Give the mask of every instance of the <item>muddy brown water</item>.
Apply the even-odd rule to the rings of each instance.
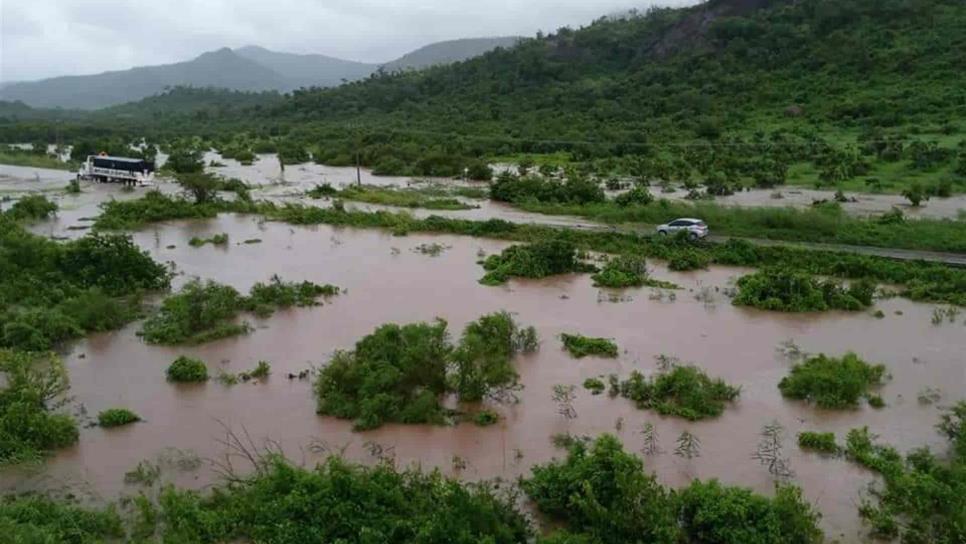
[[[267,320],[247,318],[257,329],[250,335],[189,348],[147,346],[136,336],[139,324],[76,342],[65,357],[71,376],[74,413],[85,409],[89,417],[108,407],[127,406],[147,421],[114,431],[86,427],[77,446],[59,452],[43,465],[2,471],[0,485],[5,489],[67,488],[107,500],[138,489],[124,484],[124,472],[173,448],[192,451],[207,459],[223,455],[224,426],[247,430],[256,442],[276,439],[293,459],[311,464],[322,458],[308,447],[317,442],[360,462],[373,462],[370,442],[391,450],[400,464],[418,463],[469,479],[524,476],[532,465],[562,454],[549,443],[553,433],[617,434],[632,451],[641,448],[640,429],[646,421],[655,424],[663,454],[645,458],[646,466],[668,485],[684,485],[692,478],[715,478],[769,492],[774,481],[752,457],[761,427],[775,419],[786,428],[785,448],[797,481],[824,515],[823,526],[830,536],[854,542],[865,535],[855,509],[873,475],[847,462],[800,451],[794,437],[801,430],[833,430],[841,443],[848,429],[864,425],[904,451],[926,444],[941,451],[945,446],[934,430],[940,407],[956,402],[966,390],[966,335],[962,324],[931,325],[932,306],[897,299],[878,301],[885,319],[858,314],[786,315],[735,308],[720,291],[745,270],[721,268],[690,274],[673,273],[652,262],[655,275],[686,287],[673,302],[652,300],[650,288],[620,291],[623,301],[613,302],[583,274],[536,281],[513,281],[504,287],[481,287],[478,251],[497,253],[506,243],[455,236],[393,236],[379,231],[282,225],[226,214],[213,221],[168,222],[137,232],[134,239],[160,261],[177,263],[176,287],[192,276],[214,279],[242,290],[277,273],[285,279],[335,283],[349,290],[320,307],[279,312]],[[286,374],[325,364],[333,350],[346,348],[380,324],[445,318],[456,337],[466,322],[502,308],[516,313],[520,323],[536,325],[543,341],[540,353],[517,360],[523,389],[519,404],[496,407],[505,418],[492,428],[389,425],[367,433],[352,433],[351,423],[315,415],[310,381],[288,380]],[[674,355],[742,387],[741,399],[717,419],[694,423],[638,410],[625,400],[592,395],[580,386],[587,377],[655,371],[657,354]],[[790,338],[806,352],[839,355],[852,349],[868,360],[885,363],[894,378],[881,390],[887,408],[830,412],[782,399],[776,385],[792,363],[775,349]],[[53,236],[80,236],[103,200],[141,197],[142,189],[126,193],[117,185],[84,184],[81,195],[57,195],[72,174],[3,166],[3,187],[12,194],[41,191],[56,197],[62,209],[53,220],[32,224],[31,231]],[[182,353],[206,359],[213,374],[249,370],[261,359],[272,362],[273,376],[259,384],[175,386],[164,381],[164,368]],[[623,352],[617,360],[572,359],[559,348],[561,331],[615,338]],[[526,222],[532,216],[498,204],[486,203],[479,209],[454,212],[412,211],[417,216],[436,214],[477,219],[495,217]],[[296,180],[264,186],[259,192],[277,201],[304,200],[294,195],[315,182],[316,171]],[[576,420],[565,421],[550,398],[553,384],[577,384]],[[201,488],[218,480],[212,466],[192,471],[165,470],[164,480]],[[675,439],[685,429],[701,439],[701,457],[688,462],[672,455]],[[230,246],[191,248],[186,242],[193,236],[207,237],[220,232],[230,233]],[[412,251],[421,243],[441,243],[449,248],[436,258]],[[927,388],[937,388],[943,395],[938,403],[921,405],[916,398]],[[709,305],[694,298],[701,288],[710,288],[715,302]],[[560,217],[561,224],[576,226],[580,220]],[[465,461],[466,469],[455,470],[454,457]],[[177,191],[172,184],[158,183],[162,191]],[[363,209],[383,209],[376,205],[350,204]],[[260,244],[240,243],[258,237]]]
[[[455,236],[392,236],[386,232],[328,227],[296,227],[225,214],[214,220],[166,223],[135,233],[135,240],[160,261],[177,262],[177,286],[193,276],[217,280],[243,290],[278,273],[285,279],[335,283],[348,291],[318,307],[282,311],[267,319],[245,318],[257,327],[252,334],[195,347],[148,346],[137,337],[138,324],[76,342],[65,356],[71,379],[74,412],[82,406],[91,417],[104,408],[125,406],[140,414],[146,421],[119,429],[83,428],[78,445],[58,452],[40,467],[9,469],[0,474],[0,484],[7,490],[66,487],[108,500],[138,489],[124,484],[124,472],[172,447],[192,451],[208,460],[223,456],[224,426],[248,432],[254,441],[276,440],[294,460],[311,464],[323,458],[308,447],[317,442],[360,462],[374,462],[368,443],[381,444],[401,465],[418,464],[470,479],[525,476],[531,466],[561,455],[549,442],[553,433],[617,434],[632,452],[642,447],[640,430],[647,421],[655,425],[664,454],[647,457],[645,463],[665,484],[679,486],[694,478],[716,478],[769,493],[774,479],[752,458],[762,426],[776,419],[788,431],[784,446],[797,482],[824,516],[822,524],[829,536],[855,542],[865,535],[855,509],[873,475],[845,461],[800,451],[794,437],[801,430],[835,431],[841,443],[848,429],[864,425],[904,452],[924,444],[942,450],[944,443],[934,429],[941,407],[956,401],[966,389],[964,324],[931,325],[932,307],[896,298],[877,302],[886,317],[878,320],[869,313],[789,315],[735,308],[720,291],[745,270],[718,267],[698,273],[674,273],[653,262],[655,276],[684,285],[674,301],[652,299],[650,288],[620,291],[623,301],[613,302],[584,275],[569,275],[536,281],[512,281],[504,287],[482,287],[478,252],[497,253],[506,243]],[[520,323],[535,326],[543,340],[539,353],[515,361],[524,385],[518,404],[494,407],[504,418],[488,429],[469,424],[450,427],[388,425],[375,431],[355,433],[349,422],[316,415],[310,381],[289,380],[285,375],[325,364],[333,350],[346,348],[381,324],[446,318],[455,337],[469,320],[502,309],[515,313]],[[694,423],[639,410],[625,400],[592,395],[580,386],[587,377],[656,371],[655,355],[671,354],[741,387],[741,397],[718,418]],[[775,349],[789,338],[807,352],[840,355],[849,350],[887,366],[893,378],[880,391],[889,406],[830,412],[782,399],[776,385],[792,364]],[[247,371],[261,359],[272,362],[272,376],[258,384],[177,386],[165,382],[164,369],[179,354],[207,360],[211,373]],[[617,360],[573,359],[562,351],[558,335],[564,331],[614,338],[623,352]],[[577,384],[576,420],[563,419],[550,397],[553,384]],[[166,471],[164,480],[201,488],[218,480],[213,468],[207,464],[194,471]],[[673,455],[675,437],[687,429],[701,440],[701,456],[688,462]],[[230,246],[190,248],[188,239],[229,232]],[[937,404],[921,405],[916,398],[927,386],[941,389],[942,398]],[[449,248],[433,258],[412,250],[422,243],[439,243]],[[694,298],[706,286],[715,300],[709,305]],[[465,461],[465,469],[454,468],[454,457]],[[258,237],[260,244],[240,243]]]

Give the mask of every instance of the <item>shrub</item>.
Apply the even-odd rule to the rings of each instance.
[[[654,199],[653,195],[645,187],[636,187],[615,197],[614,202],[618,205],[624,207],[635,205],[638,206],[644,206],[650,204]]]
[[[699,249],[691,247],[684,247],[672,251],[668,257],[668,269],[675,271],[686,271],[703,269],[707,269],[711,261],[710,256],[705,252]]]
[[[438,320],[431,324],[383,325],[356,343],[355,350],[336,352],[329,364],[320,373],[315,385],[318,413],[353,420],[358,429],[376,428],[386,422],[443,424],[450,414],[440,406],[439,397],[447,391],[455,391],[461,401],[478,401],[498,390],[515,385],[517,375],[510,362],[510,357],[520,351],[535,348],[523,338],[535,333],[519,329],[507,312],[500,312],[482,317],[465,328],[459,344],[455,346],[449,341],[446,321]]]
[[[564,523],[568,530],[575,533],[585,533],[595,542],[609,543],[638,542],[672,543],[677,541],[679,528],[672,493],[660,485],[653,476],[645,472],[641,461],[635,456],[624,451],[619,441],[611,435],[603,435],[589,445],[581,441],[571,442],[566,460],[534,466],[530,478],[523,480],[520,485],[533,501],[541,513],[555,521]]]
[[[570,176],[565,182],[534,175],[524,175],[520,176],[504,170],[490,184],[490,195],[493,200],[515,203],[530,201],[549,203],[564,203],[583,204],[605,202],[605,193],[595,181],[579,176]]]
[[[730,543],[769,542],[777,544],[820,544],[825,539],[817,524],[821,516],[802,497],[800,489],[789,485],[776,485],[775,498],[768,498],[743,488],[724,486],[714,480],[706,482],[695,480],[679,494],[681,526],[687,542],[696,543]]]
[[[220,233],[222,234],[217,234],[210,238],[203,239],[198,237],[192,237],[189,241],[189,245],[192,247],[200,247],[209,243],[213,245],[220,246],[227,245],[229,239],[227,233]]]
[[[784,396],[814,402],[820,407],[837,409],[856,406],[860,398],[867,394],[869,388],[881,384],[885,373],[884,365],[871,365],[862,360],[855,353],[848,353],[840,359],[828,357],[823,354],[809,358],[805,362],[794,365],[788,375],[780,381],[778,386]]]
[[[938,458],[926,448],[915,449],[904,458],[894,448],[875,443],[875,438],[866,428],[850,430],[847,439],[846,454],[850,459],[882,475],[884,486],[870,494],[872,498],[859,506],[859,514],[869,523],[873,537],[885,539],[899,539],[903,542],[924,542],[950,543],[962,541],[966,536],[966,529],[962,522],[966,506],[966,449],[963,437],[959,430],[966,415],[966,401],[961,401],[945,414],[939,427],[951,441],[952,451],[948,459]]]
[[[318,297],[336,295],[340,289],[331,285],[318,285],[311,282],[291,283],[284,282],[276,275],[267,283],[256,283],[250,290],[248,297],[244,297],[233,288],[210,281],[203,283],[198,280],[193,280],[184,285],[180,292],[165,298],[159,311],[145,321],[141,333],[149,344],[195,344],[249,332],[250,324],[233,322],[242,311],[250,311],[261,317],[270,316],[276,308],[316,305]]]
[[[798,434],[798,443],[801,448],[806,449],[810,449],[826,453],[835,453],[839,451],[839,447],[836,443],[835,434],[830,432],[824,433],[805,431]]]
[[[58,208],[57,204],[48,200],[46,196],[42,195],[29,195],[21,198],[14,203],[4,214],[16,221],[27,221],[45,219],[56,212]]]
[[[387,463],[366,467],[352,464],[333,456],[313,470],[298,468],[277,457],[263,459],[262,468],[253,475],[219,488],[207,496],[170,487],[162,491],[160,502],[164,526],[164,540],[168,542],[273,542],[288,544],[311,542],[414,542],[468,544],[483,542],[495,544],[516,544],[527,541],[532,532],[526,518],[515,508],[515,496],[486,483],[472,484],[443,477],[439,472],[402,471]]]
[[[641,409],[654,409],[665,415],[676,415],[693,421],[720,415],[723,411],[726,402],[732,401],[740,395],[740,388],[730,386],[720,379],[713,379],[696,366],[675,366],[668,372],[660,373],[649,380],[637,371],[633,372],[628,380],[621,383],[620,388],[622,396],[631,400]]]
[[[499,415],[495,412],[491,410],[481,410],[474,416],[473,420],[476,425],[481,427],[493,425],[499,421]]]
[[[675,289],[680,288],[673,283],[650,278],[646,266],[645,256],[639,255],[626,254],[608,259],[603,268],[592,276],[595,286],[600,287],[618,288],[646,286],[660,288]]]
[[[142,420],[136,413],[124,408],[111,408],[98,413],[98,424],[102,427],[108,428],[113,427],[120,426],[140,421]]]
[[[208,371],[204,362],[200,360],[184,356],[180,356],[166,369],[166,374],[168,381],[182,383],[203,382],[208,380]]]
[[[581,440],[568,440],[568,458],[533,467],[530,478],[522,480],[521,486],[542,513],[563,526],[564,530],[554,534],[549,542],[620,544],[628,542],[649,542],[671,544],[680,542],[741,544],[749,542],[773,544],[819,544],[824,538],[818,526],[820,516],[802,497],[799,488],[787,485],[776,486],[775,498],[767,498],[744,488],[723,486],[716,481],[702,482],[697,480],[676,493],[665,488],[646,472],[639,458],[624,451],[619,441],[611,435],[603,435],[591,443]]]
[[[125,533],[121,518],[113,508],[98,510],[85,509],[64,500],[54,499],[36,495],[10,495],[0,498],[0,526],[7,541],[12,543],[35,544],[59,543],[78,544],[90,544],[123,540]]]
[[[546,240],[527,245],[515,245],[505,249],[498,255],[492,255],[487,258],[483,265],[487,273],[479,282],[486,285],[498,285],[504,283],[511,277],[541,278],[553,275],[589,270],[579,262],[576,255],[576,247],[571,243],[561,240]]]
[[[55,400],[63,396],[69,388],[66,370],[59,358],[52,354],[39,355],[0,349],[0,373],[2,377],[0,389],[0,465],[38,458],[47,451],[71,445],[78,440],[78,431],[75,421],[67,415],[54,413],[51,407]]]
[[[583,387],[588,390],[594,395],[598,395],[602,393],[606,388],[604,382],[598,378],[587,378],[583,383]]]
[[[587,337],[577,334],[572,335],[564,333],[560,335],[564,347],[573,357],[580,358],[590,355],[602,357],[613,358],[618,357],[618,346],[611,340],[604,338],[599,338]]]
[[[780,269],[771,268],[741,277],[737,282],[738,292],[732,304],[750,306],[766,310],[793,312],[824,311],[831,309],[858,311],[871,305],[876,286],[872,282],[860,280],[853,283],[847,288],[831,280],[821,281],[817,280],[806,273],[784,268]]]

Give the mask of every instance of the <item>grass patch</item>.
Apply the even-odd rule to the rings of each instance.
[[[567,334],[565,333],[561,335],[561,340],[565,349],[575,358],[582,358],[589,355],[608,358],[617,358],[619,351],[617,344],[609,339],[603,338],[587,337],[577,334]]]
[[[71,171],[76,171],[79,166],[77,162],[65,162],[51,155],[35,153],[28,151],[18,151],[10,149],[0,149],[0,164],[10,165]]]
[[[180,356],[167,368],[166,372],[167,380],[172,382],[181,383],[197,383],[207,381],[209,377],[207,367],[203,361],[185,356]]]
[[[597,378],[587,378],[583,383],[583,387],[588,390],[594,395],[598,395],[604,392],[606,388],[605,383],[601,379]]]
[[[484,427],[496,424],[500,418],[496,412],[484,409],[476,413],[473,419],[474,423],[478,426]]]
[[[837,453],[839,450],[834,433],[828,432],[823,433],[817,432],[806,431],[798,434],[798,444],[803,449],[808,449],[830,454]]]
[[[871,305],[876,286],[868,281],[857,281],[846,287],[832,280],[819,280],[806,273],[792,270],[787,268],[781,269],[770,268],[744,276],[737,281],[738,292],[732,303],[741,306],[748,306],[771,311],[800,312],[823,311],[834,309],[852,311],[859,311]]]
[[[719,379],[712,379],[704,371],[694,366],[686,365],[676,366],[666,372],[662,372],[648,379],[638,372],[633,372],[628,380],[621,382],[619,391],[623,397],[634,401],[638,408],[655,410],[661,414],[682,417],[692,421],[719,416],[723,411],[727,402],[735,400],[740,395],[740,388],[732,386]]]
[[[125,534],[124,525],[122,519],[113,507],[95,510],[81,507],[67,500],[50,498],[38,495],[8,495],[0,499],[0,528],[8,542],[22,544],[45,544],[49,543],[92,544],[102,542],[122,541]]]
[[[141,421],[141,418],[133,412],[125,408],[112,408],[99,412],[97,417],[99,426],[106,428],[121,426]]]
[[[251,288],[248,297],[243,296],[232,287],[210,281],[203,283],[198,280],[189,281],[178,293],[165,298],[159,311],[146,320],[140,333],[148,343],[169,345],[182,344],[198,344],[218,339],[248,333],[252,327],[246,322],[238,323],[234,321],[242,312],[251,312],[260,317],[268,317],[278,308],[311,306],[321,304],[316,300],[322,296],[332,296],[339,293],[339,289],[331,285],[320,285],[309,282],[294,283],[284,282],[276,275],[267,283],[257,283]]]
[[[537,349],[536,333],[533,328],[520,328],[508,313],[487,314],[466,327],[457,346],[450,342],[445,321],[401,325],[387,323],[357,342],[354,351],[339,351],[320,373],[315,385],[318,413],[353,420],[357,429],[372,429],[387,422],[443,424],[454,415],[441,406],[440,397],[447,392],[454,392],[461,401],[477,402],[486,397],[499,397],[514,390],[518,376],[511,363],[512,355]]]
[[[881,385],[885,375],[885,365],[873,365],[865,362],[852,352],[839,359],[828,357],[823,354],[809,358],[804,362],[793,365],[789,375],[780,381],[778,386],[783,395],[790,398],[813,402],[822,408],[839,409],[857,406],[859,399],[869,394],[869,388]]]
[[[374,186],[362,186],[352,185],[330,196],[352,201],[356,201],[380,205],[410,208],[418,208],[436,210],[464,210],[478,208],[478,206],[468,205],[455,198],[442,198],[429,196],[419,189],[398,189]]]

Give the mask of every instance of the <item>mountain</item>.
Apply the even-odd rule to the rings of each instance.
[[[0,90],[3,101],[21,101],[32,107],[94,109],[136,100],[159,93],[168,87],[181,86],[216,87],[250,91],[262,91],[285,88],[287,84],[286,79],[271,69],[237,54],[227,48],[205,53],[190,61],[164,65],[139,67],[127,70],[106,72],[94,75],[58,77],[34,82],[24,82],[12,84]]]
[[[258,46],[247,46],[233,50],[236,54],[272,70],[287,80],[286,88],[279,90],[289,90],[302,87],[322,87],[337,86],[345,80],[351,81],[368,77],[379,65],[346,60],[315,54],[295,54],[272,51]]]
[[[517,38],[483,38],[443,42],[427,46],[386,64],[363,63],[314,54],[296,54],[272,51],[258,46],[246,46],[234,50],[225,48],[203,54],[193,60],[166,65],[148,66],[84,76],[65,76],[30,82],[4,83],[0,88],[0,100],[11,102],[19,101],[34,108],[97,109],[141,100],[174,87],[215,88],[242,91],[276,91],[285,92],[304,87],[329,87],[366,78],[382,66],[392,70],[414,69],[461,60],[482,54],[494,48],[512,45]]]
[[[404,55],[398,59],[389,62],[382,65],[383,70],[389,72],[404,70],[417,70],[433,66],[458,62],[484,54],[499,47],[510,48],[516,45],[522,38],[518,37],[492,37],[490,38],[474,38],[445,41],[434,43],[420,48]]]

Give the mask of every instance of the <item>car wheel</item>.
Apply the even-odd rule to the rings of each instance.
[[[689,239],[692,241],[694,241],[698,239],[698,237],[697,233],[693,232],[690,232],[689,235]]]
[[[658,231],[658,233],[660,236],[666,237],[668,234],[669,233],[665,230],[662,230]]]

